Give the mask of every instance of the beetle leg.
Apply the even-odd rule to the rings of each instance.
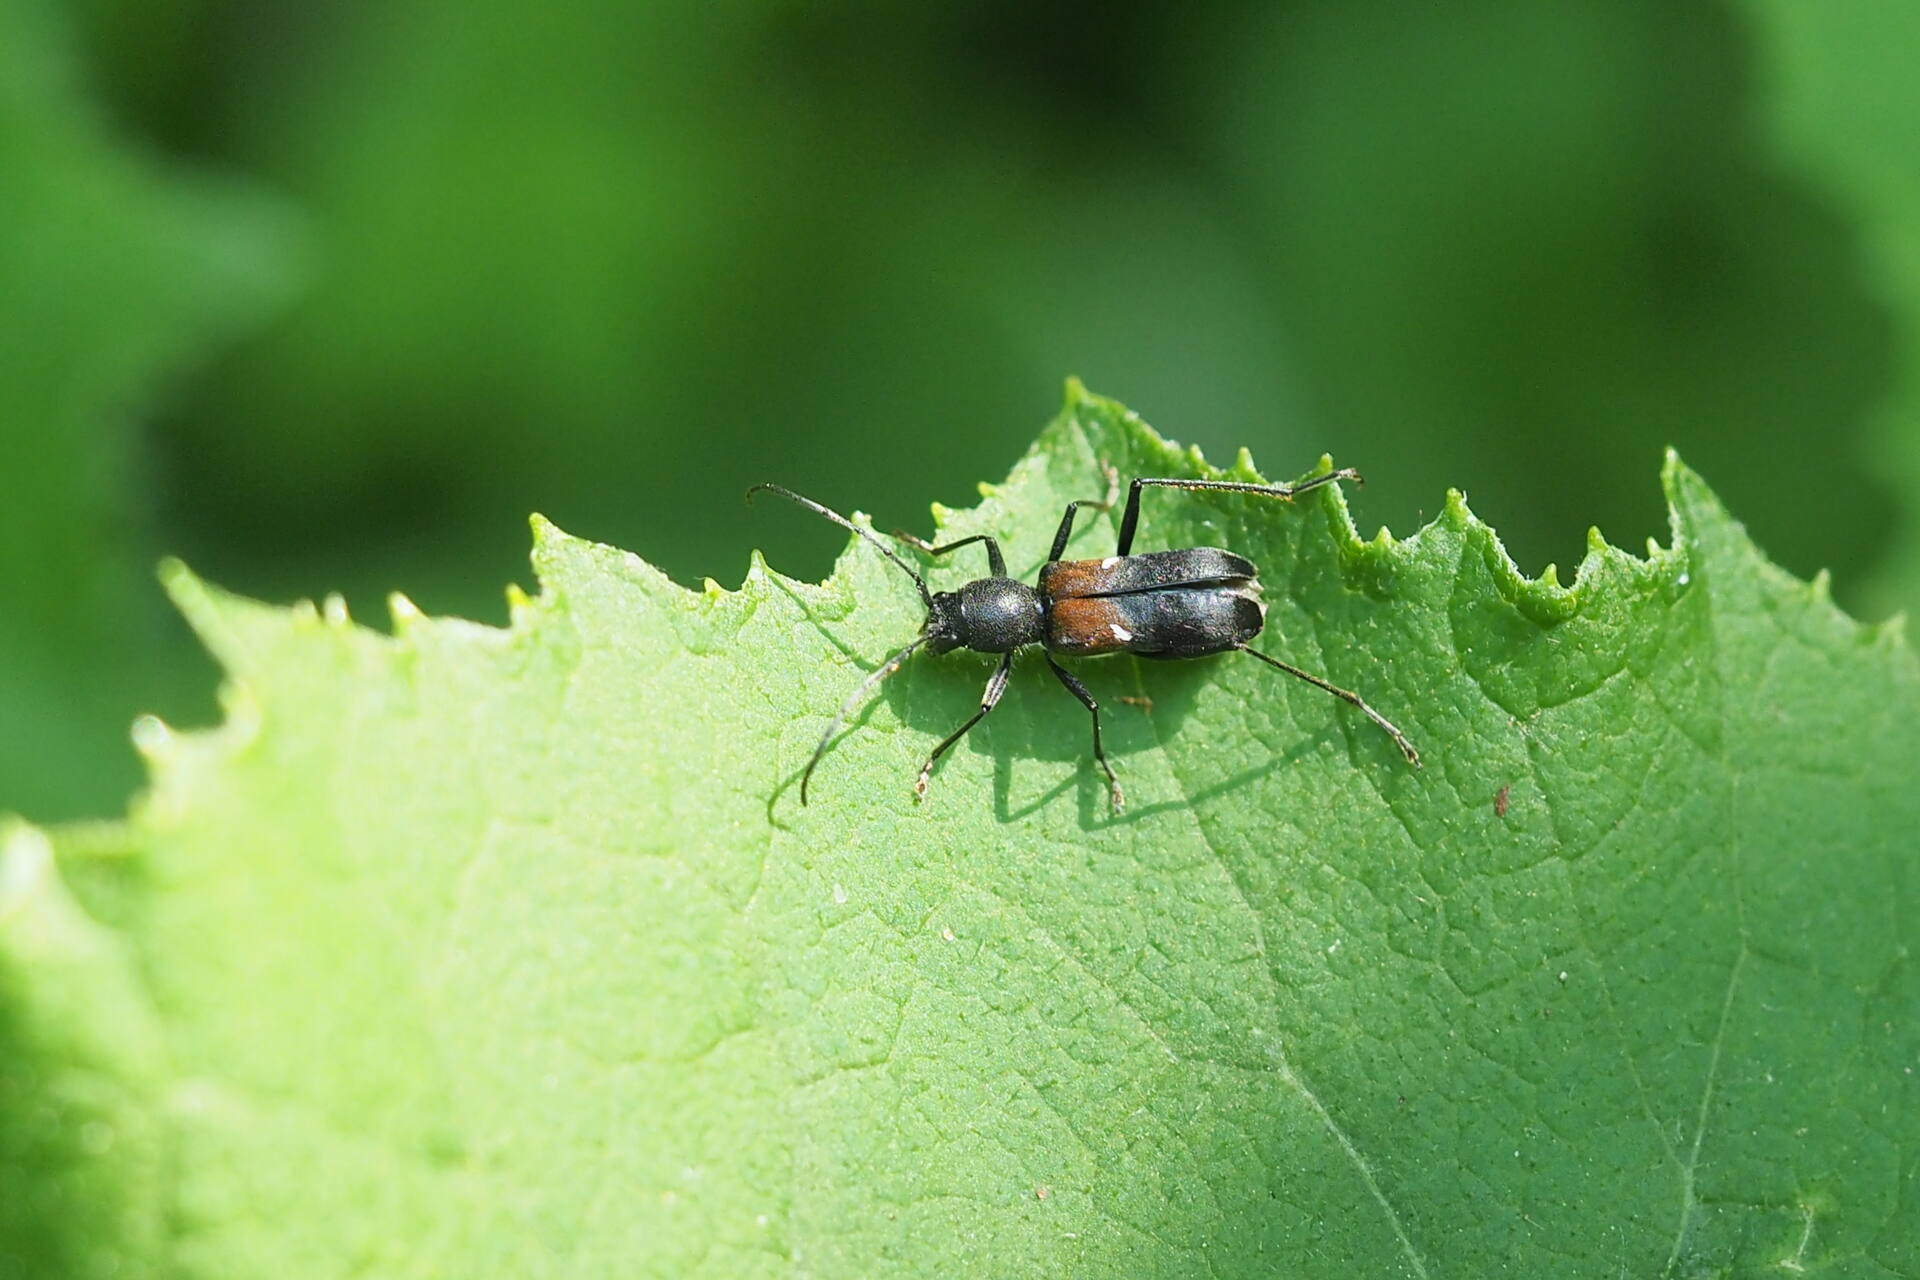
[[[930,775],[938,759],[994,708],[1005,690],[1013,660],[1013,652],[1007,652],[986,685],[979,710],[935,748],[923,766],[914,786],[915,797],[924,799],[929,783]]]
[[[1353,705],[1393,738],[1407,760],[1417,768],[1423,766],[1419,754],[1411,743],[1400,730],[1355,693],[1338,687],[1323,679],[1270,656],[1242,643],[1238,648],[1256,658],[1291,675],[1295,676]]]
[[[1100,467],[1108,482],[1105,498],[1098,500],[1074,500],[1068,504],[1048,558],[1049,562],[1060,560],[1069,542],[1078,509],[1084,507],[1102,511],[1110,511],[1118,499],[1118,471],[1109,463],[1101,462]]]
[[[1344,468],[1292,485],[1258,485],[1244,482],[1170,478],[1139,477],[1132,480],[1117,543],[1116,555],[1129,555],[1138,524],[1141,493],[1146,486],[1165,487],[1193,491],[1217,491],[1241,493],[1290,501],[1298,495],[1338,480],[1351,480],[1358,484],[1364,482],[1359,473],[1351,468]]]
[[[1090,711],[1092,718],[1094,756],[1107,778],[1110,789],[1110,806],[1113,813],[1118,814],[1124,809],[1124,795],[1116,776],[1104,753],[1101,741],[1099,706],[1082,682],[1048,654],[1046,661],[1064,686]]]

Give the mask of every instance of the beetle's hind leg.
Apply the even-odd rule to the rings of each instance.
[[[1123,811],[1125,802],[1123,791],[1111,766],[1104,753],[1101,738],[1099,705],[1081,681],[1048,654],[1047,659],[1048,665],[1066,688],[1088,709],[1092,716],[1093,752],[1097,762],[1105,774],[1110,787],[1110,806],[1113,813],[1117,814]]]
[[[961,726],[936,746],[924,764],[913,787],[917,799],[924,799],[929,784],[931,772],[939,758],[944,754],[995,707],[1005,690],[1013,660],[1013,653],[1007,652],[990,678],[983,694],[980,708]]]
[[[1319,677],[1270,656],[1245,644],[1238,644],[1236,648],[1274,667],[1303,680],[1355,706],[1378,726],[1390,735],[1409,763],[1418,768],[1423,766],[1418,752],[1402,732],[1356,693],[1339,687]]]
[[[1192,491],[1228,492],[1275,498],[1289,502],[1299,495],[1343,479],[1362,485],[1365,481],[1355,469],[1343,468],[1291,485],[1261,485],[1244,482],[1175,478],[1137,477],[1131,483],[1118,537],[1116,555],[1129,556],[1138,525],[1141,495],[1145,487],[1161,487]]]

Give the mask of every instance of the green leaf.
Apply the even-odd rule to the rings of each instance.
[[[1895,630],[1863,628],[1766,563],[1695,475],[1668,461],[1673,543],[1639,560],[1593,539],[1572,587],[1523,580],[1459,497],[1412,539],[1359,542],[1334,489],[1289,506],[1228,495],[1148,494],[1142,546],[1227,545],[1260,563],[1271,609],[1263,647],[1362,692],[1423,748],[1419,772],[1351,708],[1248,659],[1084,662],[1131,805],[1115,819],[1088,755],[1088,717],[1033,660],[915,804],[910,785],[927,750],[976,706],[989,659],[916,655],[826,756],[805,809],[793,785],[833,707],[920,623],[912,585],[860,542],[823,587],[784,580],[756,561],[739,591],[680,589],[634,556],[536,525],[537,598],[516,596],[505,631],[396,607],[392,637],[350,624],[342,606],[275,608],[223,595],[175,567],[168,586],[229,673],[224,727],[190,735],[142,725],[154,783],[124,828],[12,832],[1,865],[0,1241],[38,1274],[227,1276],[1550,1275],[1912,1274],[1920,1265],[1919,980],[1912,955],[1920,668]],[[1075,388],[1030,455],[971,512],[935,512],[943,537],[992,531],[1029,574],[1068,499],[1099,496],[1101,461],[1127,474],[1214,474],[1120,407]],[[1074,554],[1108,554],[1113,516],[1083,519]],[[981,571],[970,547],[929,574],[947,588]],[[811,520],[780,503],[714,519]]]

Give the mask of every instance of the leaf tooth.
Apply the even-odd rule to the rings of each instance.
[[[331,592],[324,598],[321,608],[323,620],[331,626],[338,628],[350,625],[351,621],[350,613],[344,597],[340,592]]]
[[[53,875],[53,850],[51,842],[43,831],[10,817],[0,829],[0,920],[4,920],[21,907],[36,890],[41,890]]]
[[[170,757],[176,744],[176,739],[172,729],[158,715],[142,714],[132,722],[129,732],[132,744],[137,752],[149,762],[158,763]]]
[[[396,591],[389,594],[387,601],[394,628],[396,634],[404,634],[413,628],[425,616],[419,607],[402,592]]]
[[[524,590],[516,583],[509,583],[504,590],[509,613],[509,625],[516,628],[531,621],[533,602]]]

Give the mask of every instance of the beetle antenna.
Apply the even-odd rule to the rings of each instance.
[[[871,530],[855,524],[849,519],[826,507],[778,484],[760,483],[748,488],[746,496],[750,503],[754,494],[763,490],[774,492],[849,530],[873,544],[878,550],[913,579],[927,608],[932,610],[932,598],[926,583],[921,575],[892,550],[880,537]]]
[[[821,738],[802,775],[800,794],[802,806],[807,805],[808,787],[812,773],[852,710],[869,691],[899,668],[910,655],[928,641],[929,637],[924,635],[917,638],[868,675],[844,701]]]

